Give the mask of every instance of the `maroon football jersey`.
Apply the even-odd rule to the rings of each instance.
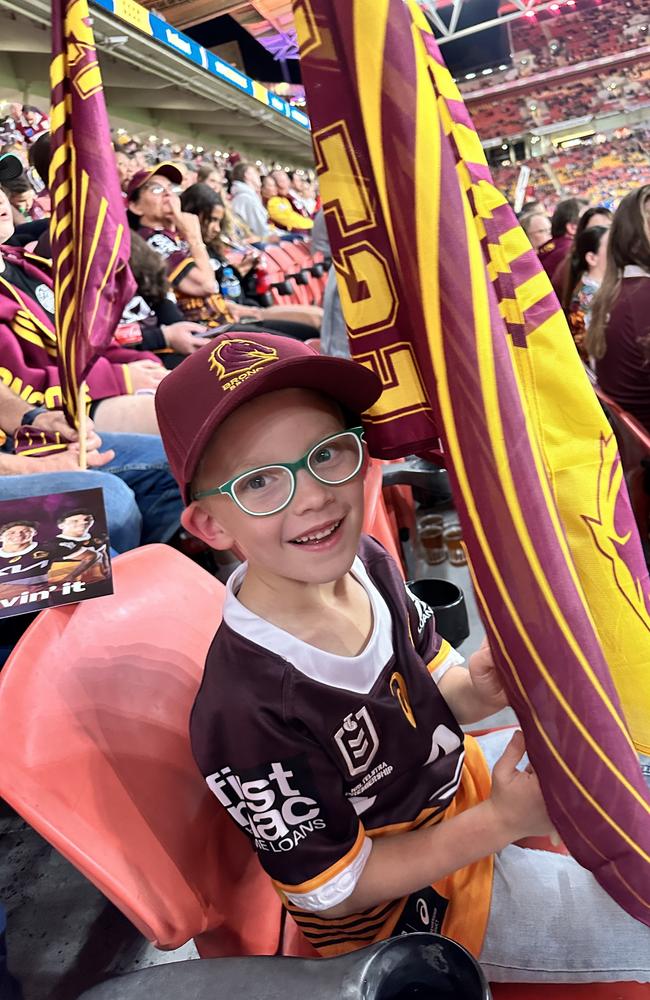
[[[174,232],[164,229],[158,230],[142,225],[138,230],[139,235],[147,242],[149,246],[165,260],[168,284],[174,287],[184,278],[195,265],[195,261],[189,254],[189,248]]]
[[[489,858],[417,894],[417,898],[396,900],[340,921],[320,917],[320,912],[337,905],[352,893],[370,852],[373,838],[431,825],[484,798],[489,792],[489,777],[480,750],[466,738],[437,687],[436,674],[462,659],[435,631],[432,610],[408,591],[391,557],[377,542],[364,537],[352,572],[367,591],[373,609],[373,634],[358,657],[337,656],[318,650],[258,618],[238,603],[231,582],[222,622],[208,654],[204,677],[191,717],[192,746],[198,764],[216,798],[248,837],[287,907],[307,938],[324,954],[339,953],[404,930],[448,930],[474,950],[479,951],[489,906],[491,865]],[[471,877],[471,920],[458,902]]]

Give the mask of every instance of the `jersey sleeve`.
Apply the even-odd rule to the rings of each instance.
[[[411,634],[415,648],[424,661],[434,681],[437,685],[449,669],[453,666],[464,664],[464,658],[443,638],[435,631],[435,620],[434,613],[431,607],[419,598],[405,585],[408,601],[409,621]]]
[[[147,237],[147,243],[165,260],[167,280],[172,287],[178,286],[183,279],[197,265],[192,257],[164,232],[155,232]]]
[[[283,898],[303,910],[318,912],[335,906],[352,894],[372,848],[354,808],[344,794],[341,774],[323,749],[308,735],[268,704],[261,708],[258,699],[237,699],[237,705],[230,705],[227,718],[222,710],[206,713],[200,695],[192,715],[191,731],[194,753],[211,791],[233,820],[249,837],[262,865]]]

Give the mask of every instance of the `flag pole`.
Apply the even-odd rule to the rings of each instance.
[[[87,384],[84,380],[80,385],[79,390],[78,401],[77,425],[79,440],[79,468],[84,470],[87,469],[87,449],[86,445],[87,439]]]

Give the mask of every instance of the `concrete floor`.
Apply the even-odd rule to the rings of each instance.
[[[192,942],[175,952],[160,952],[153,948],[112,904],[22,820],[0,803],[0,900],[7,910],[8,920],[7,936],[10,968],[22,982],[25,1000],[75,1000],[81,992],[110,975],[164,963],[198,957]],[[481,643],[484,633],[478,614],[467,567],[452,567],[448,562],[431,567],[411,552],[409,569],[411,578],[431,576],[449,579],[463,588],[467,602],[471,635],[459,649],[466,657]],[[480,725],[502,725],[515,721],[512,713],[506,710]]]

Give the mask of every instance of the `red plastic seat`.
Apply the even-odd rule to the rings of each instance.
[[[399,539],[397,535],[396,526],[392,523],[384,501],[382,485],[382,462],[374,459],[370,459],[365,478],[365,514],[363,526],[363,531],[378,540],[394,558],[404,577],[405,569]]]
[[[162,949],[176,948],[193,937],[203,957],[276,953],[281,935],[281,905],[245,837],[215,803],[192,758],[188,736],[189,713],[201,679],[207,649],[220,620],[224,589],[218,581],[172,548],[155,545],[127,553],[114,560],[115,595],[42,612],[26,632],[0,673],[0,731],[3,735],[3,759],[0,771],[0,795],[128,916],[148,939]]]

